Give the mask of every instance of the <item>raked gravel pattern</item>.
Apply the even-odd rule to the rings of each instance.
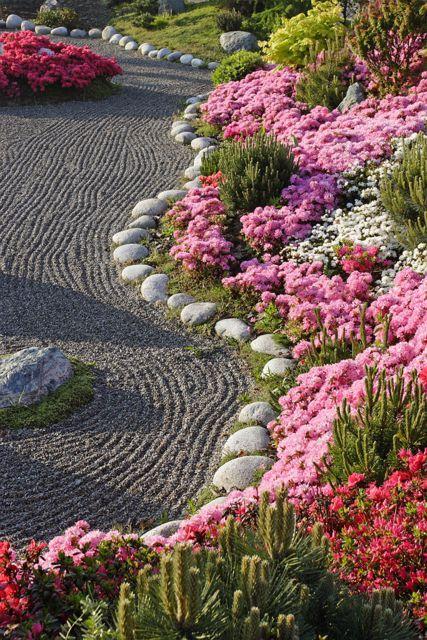
[[[135,202],[174,185],[193,154],[190,150],[175,144],[169,135],[171,117],[189,96],[209,90],[208,73],[170,63],[154,61],[104,45],[102,42],[80,41],[105,55],[116,55],[124,70],[122,94],[98,103],[70,102],[59,105],[0,108],[0,354],[29,346],[57,345],[67,354],[97,364],[96,399],[63,423],[44,429],[26,429],[0,432],[0,535],[22,546],[30,537],[51,538],[78,519],[87,519],[94,528],[109,528],[116,523],[136,527],[166,511],[171,518],[181,516],[187,502],[213,474],[227,426],[236,416],[238,396],[245,391],[249,382],[232,352],[213,341],[189,334],[176,322],[167,322],[163,310],[143,303],[139,291],[121,283],[111,259],[111,235],[125,226]]]

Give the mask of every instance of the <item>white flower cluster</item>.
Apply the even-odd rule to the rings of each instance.
[[[427,245],[421,244],[413,250],[405,250],[396,237],[395,223],[381,202],[379,186],[382,176],[392,170],[402,157],[403,145],[412,140],[414,136],[404,140],[395,141],[395,151],[391,159],[385,161],[380,165],[371,164],[364,167],[356,167],[344,173],[339,182],[339,187],[347,202],[344,206],[324,215],[321,222],[313,226],[310,236],[306,239],[285,247],[282,254],[286,259],[301,262],[321,260],[327,269],[333,270],[339,265],[335,250],[339,244],[352,243],[380,247],[380,258],[392,261],[393,267],[383,271],[381,280],[378,284],[378,292],[384,292],[391,286],[394,276],[398,271],[407,266],[424,274],[427,269]]]

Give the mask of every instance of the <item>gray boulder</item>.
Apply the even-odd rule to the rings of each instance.
[[[126,51],[135,51],[138,49],[138,45],[137,42],[133,41],[129,41],[131,42],[126,43],[125,48]]]
[[[171,536],[176,533],[180,526],[184,521],[182,520],[173,520],[175,521],[170,521],[157,526],[142,535],[142,540],[144,541],[149,538],[155,536],[161,536],[167,538]]]
[[[119,33],[116,33],[110,38],[109,43],[111,44],[118,45],[123,35]]]
[[[196,137],[191,143],[191,145],[192,149],[198,152],[205,148],[207,148],[216,144],[216,142],[213,138],[203,137]]]
[[[117,33],[116,29],[112,26],[111,25],[107,25],[102,31],[102,39],[106,41],[110,41],[111,38]]]
[[[193,58],[193,55],[189,54],[183,54],[180,59],[180,63],[184,65],[191,65],[191,62]]]
[[[70,37],[78,39],[87,37],[87,33],[85,30],[81,29],[74,29],[70,31]]]
[[[160,192],[157,196],[159,200],[167,201],[169,200],[176,201],[181,199],[186,195],[186,191],[181,189],[169,189],[171,190],[167,190]]]
[[[362,84],[358,82],[350,85],[348,88],[346,95],[342,101],[337,107],[339,111],[344,112],[348,111],[353,107],[365,100],[365,93],[364,88]]]
[[[239,414],[238,421],[244,423],[258,423],[262,425],[267,425],[271,421],[275,419],[276,415],[272,407],[266,402],[259,401],[257,402],[253,402],[243,407]]]
[[[265,456],[256,456],[247,456],[235,458],[219,467],[214,475],[212,482],[217,488],[229,492],[234,489],[242,490],[249,486],[254,480],[256,475],[259,470],[269,470],[273,464],[271,459]]]
[[[187,145],[191,144],[191,142],[197,138],[196,134],[190,131],[185,131],[178,133],[175,137],[175,141],[181,144]]]
[[[161,14],[167,13],[168,14],[177,14],[185,11],[185,7],[184,0],[159,0],[159,4],[158,13]]]
[[[144,43],[139,46],[139,50],[141,54],[145,56],[149,54],[149,52],[156,50],[154,49],[156,48],[152,45],[148,43]]]
[[[167,303],[168,308],[173,309],[180,309],[194,302],[195,302],[195,298],[189,294],[183,293],[177,293],[172,295],[168,298]]]
[[[129,223],[129,227],[132,228],[151,229],[155,229],[157,225],[155,218],[151,216],[147,215],[143,215]]]
[[[34,32],[35,30],[35,23],[29,20],[23,20],[21,24],[21,31],[30,31]]]
[[[133,265],[130,265],[124,268],[121,274],[122,279],[127,283],[138,284],[140,283],[152,273],[153,267],[149,265],[141,264],[137,264]]]
[[[268,355],[277,356],[287,356],[291,353],[290,349],[282,345],[280,345],[275,334],[263,334],[254,339],[250,344],[253,351],[264,354]]]
[[[217,306],[215,303],[205,302],[195,302],[184,307],[181,313],[181,321],[185,324],[192,326],[196,326],[207,322],[215,316]]]
[[[194,180],[184,183],[183,187],[187,190],[190,190],[195,188],[199,188],[203,185],[202,184],[199,178],[195,178]]]
[[[141,285],[141,292],[143,299],[149,302],[166,302],[168,296],[167,291],[167,287],[169,279],[166,274],[154,274],[147,277]]]
[[[170,49],[166,47],[162,48],[157,51],[157,58],[160,59],[166,58],[168,55],[172,53]]]
[[[135,219],[138,217],[143,215],[158,216],[162,215],[168,208],[168,204],[163,201],[156,198],[149,198],[140,201],[135,205],[132,211],[131,217]]]
[[[51,28],[44,25],[36,25],[35,29],[35,33],[38,35],[47,35],[51,33]]]
[[[120,265],[124,265],[131,264],[135,262],[139,261],[147,257],[149,252],[145,246],[139,244],[133,243],[122,245],[116,248],[113,253],[113,258],[116,263]]]
[[[180,133],[186,132],[190,132],[192,133],[194,132],[194,128],[191,124],[187,123],[182,123],[175,125],[174,123],[172,126],[171,132],[171,136],[174,137]]]
[[[17,29],[21,27],[21,23],[23,22],[23,19],[19,16],[15,14],[11,14],[7,16],[6,21],[6,28],[9,29]]]
[[[270,360],[266,363],[263,369],[261,376],[264,379],[270,376],[283,376],[286,372],[291,370],[295,368],[296,364],[294,360],[288,358],[278,357]]]
[[[194,68],[201,68],[205,64],[204,60],[203,60],[199,58],[193,58],[191,62],[191,66]]]
[[[127,35],[126,36],[122,36],[118,43],[119,45],[120,46],[124,48],[126,44],[133,41],[133,39],[131,36]]]
[[[175,51],[167,55],[167,60],[170,62],[174,62],[178,61],[183,54],[179,51]]]
[[[189,166],[184,172],[184,176],[189,179],[193,181],[196,177],[200,176],[200,169],[197,168],[193,166]]]
[[[254,51],[258,50],[258,44],[256,36],[250,32],[240,31],[232,31],[221,34],[220,39],[220,44],[224,51],[225,51],[229,54],[243,50],[250,51]]]
[[[158,51],[159,50],[155,49],[148,52],[148,57],[151,59],[157,59],[157,55]]]
[[[131,229],[126,229],[122,231],[115,233],[112,238],[113,243],[117,245],[121,245],[140,242],[138,241],[151,238],[148,231],[142,228],[133,228]]]
[[[56,27],[51,30],[51,35],[56,36],[62,36],[64,37],[68,35],[68,31],[66,27]]]
[[[215,326],[215,331],[220,337],[233,339],[239,342],[243,342],[248,340],[250,336],[250,327],[246,323],[239,319],[235,318],[226,318],[228,319],[223,319],[217,322]]]
[[[0,408],[22,405],[28,405],[38,402],[45,396],[54,391],[68,380],[73,375],[73,369],[71,363],[57,347],[50,347],[44,348],[30,347],[0,359]]]
[[[184,114],[197,114],[200,109],[200,105],[201,103],[200,101],[193,103],[192,103],[185,107]]]
[[[268,449],[270,443],[270,439],[267,431],[264,427],[258,426],[250,426],[233,433],[227,440],[223,447],[222,451],[223,455],[227,455],[231,453],[236,453],[245,452],[250,453],[258,451],[264,451]]]
[[[97,28],[91,28],[88,33],[89,37],[93,39],[97,39],[101,38],[102,34],[101,30]]]

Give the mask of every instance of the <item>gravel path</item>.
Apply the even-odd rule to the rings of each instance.
[[[90,45],[105,55],[118,55],[125,72],[121,94],[103,102],[0,109],[0,353],[32,345],[59,345],[66,353],[97,364],[96,399],[65,422],[49,428],[0,433],[0,537],[8,536],[18,545],[32,537],[47,538],[57,534],[77,519],[86,518],[94,527],[108,528],[117,523],[137,525],[166,511],[175,518],[210,475],[224,428],[235,416],[238,396],[246,389],[247,380],[234,356],[216,342],[188,335],[174,322],[166,322],[162,311],[144,304],[137,292],[121,284],[111,260],[110,241],[112,233],[124,227],[135,202],[172,186],[192,154],[181,146],[169,144],[170,117],[182,104],[185,97],[208,89],[206,72],[191,71],[181,66],[145,60],[135,54],[124,53],[98,42]],[[189,345],[203,346],[203,357],[198,357]]]

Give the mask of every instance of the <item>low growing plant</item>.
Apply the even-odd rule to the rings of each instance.
[[[212,75],[212,80],[215,85],[237,80],[240,80],[250,73],[264,66],[262,55],[256,52],[244,51],[238,51],[223,59]]]
[[[239,11],[233,10],[226,10],[219,13],[216,18],[217,28],[222,32],[236,31],[241,29],[242,24],[243,20],[243,15]]]
[[[380,186],[381,199],[385,207],[391,214],[396,222],[399,241],[412,249],[422,242],[427,242],[427,136],[420,132],[415,140],[404,146],[401,162],[389,173],[382,178]]]
[[[291,175],[295,173],[297,166],[290,148],[261,131],[243,142],[237,141],[228,142],[219,147],[217,151],[203,161],[201,170],[203,175],[211,175],[220,171],[224,178],[220,185],[220,193],[221,199],[233,212],[242,211],[251,211],[258,206],[274,202],[280,197],[281,190],[289,184]]]
[[[260,40],[267,40],[271,34],[275,29],[279,28],[280,24],[284,18],[291,18],[301,13],[306,13],[312,7],[311,0],[275,0],[272,2],[267,2],[264,10],[253,14],[245,20],[243,26],[245,30],[255,33]]]
[[[52,28],[63,26],[70,30],[77,28],[82,25],[79,15],[75,10],[68,8],[60,8],[58,9],[54,9],[48,10],[44,9],[40,9],[36,17],[36,23],[45,25],[46,26]]]

